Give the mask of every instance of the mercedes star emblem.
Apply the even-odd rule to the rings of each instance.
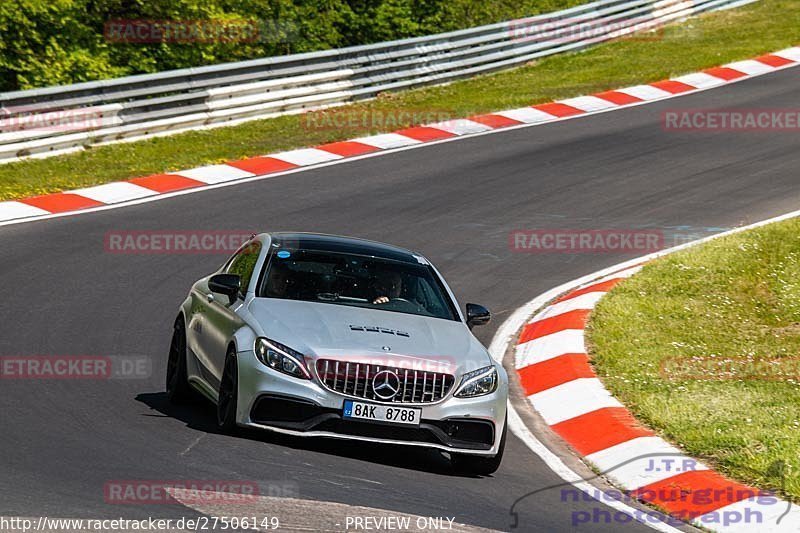
[[[395,372],[388,370],[384,370],[377,373],[373,378],[372,384],[375,395],[379,398],[385,400],[390,400],[397,394],[400,388],[400,382],[399,378]]]

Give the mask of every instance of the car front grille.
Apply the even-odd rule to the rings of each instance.
[[[352,397],[387,403],[414,403],[421,404],[438,402],[446,396],[454,384],[455,378],[451,374],[361,363],[322,359],[316,363],[317,372],[324,386],[332,391]],[[390,376],[391,385],[398,390],[390,399],[385,397],[390,390],[381,389],[376,393],[373,382],[378,374],[387,370],[397,376],[397,382]],[[378,387],[385,381],[379,378]],[[385,373],[380,376],[385,379]]]

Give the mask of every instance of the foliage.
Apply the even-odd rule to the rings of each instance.
[[[441,32],[525,16],[578,4],[583,0],[498,0],[491,2],[476,0],[16,0],[12,2],[0,2],[0,92],[101,79],[119,76],[369,43]],[[195,28],[251,28],[247,38],[164,39],[159,42],[133,42],[115,37],[109,29],[114,21],[183,21]]]

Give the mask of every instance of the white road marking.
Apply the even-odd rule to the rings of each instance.
[[[351,140],[353,141],[383,149],[391,149],[408,146],[426,144],[410,137],[395,133],[387,133],[353,139]]]
[[[196,438],[190,445],[179,454],[180,456],[184,456],[190,452],[205,436],[207,434],[202,434]]]
[[[293,150],[273,154],[269,154],[264,157],[269,157],[282,160],[300,166],[313,165],[344,158],[343,156],[315,148],[305,148],[301,149]]]
[[[454,120],[445,121],[432,124],[427,124],[424,126],[434,128],[449,132],[457,135],[472,134],[492,130],[493,128],[477,122],[466,119],[452,119]]]
[[[745,60],[724,65],[724,67],[733,69],[751,75],[756,75],[774,71],[775,68],[755,60]]]
[[[673,81],[677,81],[697,88],[709,88],[727,83],[725,80],[702,72],[698,72],[674,78]]]
[[[518,369],[551,359],[569,353],[585,353],[584,340],[584,333],[582,329],[567,329],[543,336],[518,345],[516,349],[516,368]]]
[[[793,47],[771,54],[793,61],[800,62],[800,47]]]
[[[623,405],[607,391],[598,378],[579,378],[574,380],[558,385],[532,395],[527,398],[548,425],[553,425],[605,407],[619,407]]]
[[[674,95],[673,94],[650,85],[638,85],[620,89],[615,89],[616,92],[620,92],[640,99],[645,101],[649,101],[667,98]]]
[[[557,101],[560,103],[568,105],[587,112],[590,112],[618,107],[618,105],[607,100],[594,96],[581,96],[578,97]]]
[[[127,182],[114,182],[106,184],[69,191],[68,192],[88,198],[106,204],[110,204],[128,201],[158,195],[158,192]]]
[[[0,221],[5,221],[25,217],[44,215],[50,214],[45,210],[21,202],[13,201],[4,201],[0,203]]]
[[[492,114],[501,116],[527,124],[534,124],[542,122],[551,121],[557,119],[558,117],[532,107],[525,107],[521,108],[496,112],[492,113]]]
[[[590,310],[594,308],[596,304],[606,293],[597,291],[583,294],[549,306],[545,311],[536,315],[529,323],[532,323],[557,316],[571,311],[580,310]]]
[[[216,165],[210,165],[171,173],[209,184],[216,184],[245,178],[255,176],[255,174],[227,165],[221,164]]]

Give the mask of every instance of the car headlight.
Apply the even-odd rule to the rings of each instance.
[[[474,397],[489,394],[493,392],[497,389],[498,381],[498,375],[495,366],[490,366],[469,372],[463,376],[461,383],[455,394],[456,397],[466,398],[467,397]]]
[[[304,356],[300,353],[282,344],[267,338],[259,337],[255,343],[255,354],[261,363],[277,371],[302,379],[311,379],[311,376],[306,367]]]

